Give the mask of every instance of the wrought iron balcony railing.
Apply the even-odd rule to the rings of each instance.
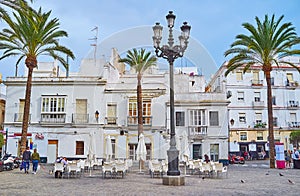
[[[66,118],[66,114],[54,114],[49,113],[45,114],[41,114],[41,122],[44,123],[65,123]]]
[[[89,114],[85,114],[73,113],[72,116],[72,123],[77,124],[84,124],[89,122]]]
[[[136,116],[128,116],[127,119],[127,125],[129,126],[133,126],[138,125],[138,117]],[[152,125],[152,116],[143,116],[143,125],[150,126]]]
[[[14,122],[23,122],[23,113],[15,113],[14,116]],[[31,113],[29,116],[29,123],[31,119]]]
[[[106,121],[106,124],[109,125],[116,125],[117,123],[117,117],[105,117]]]
[[[188,129],[188,136],[191,137],[197,137],[206,136],[207,134],[207,125],[200,125],[198,126],[189,126]]]

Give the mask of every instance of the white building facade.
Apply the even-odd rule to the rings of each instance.
[[[211,92],[217,92],[221,89],[227,91],[227,96],[230,103],[228,107],[230,134],[230,153],[241,154],[246,151],[251,152],[254,158],[258,158],[262,150],[269,151],[268,134],[267,90],[267,87],[262,67],[256,66],[244,73],[242,69],[233,71],[225,78],[224,74],[226,70],[226,62],[216,74],[209,87]],[[300,74],[296,69],[286,65],[276,66],[274,65],[271,73],[272,81],[273,122],[274,126],[274,136],[275,142],[284,143],[285,150],[292,149],[290,142],[290,135],[291,131],[299,129],[300,125],[300,104],[299,106],[300,90],[299,84],[300,78]],[[300,58],[296,57],[287,57],[286,60],[294,63],[300,67]]]
[[[30,119],[28,130],[28,144],[32,149],[37,148],[44,162],[54,162],[57,156],[64,156],[70,159],[82,159],[87,157],[92,134],[95,140],[96,158],[106,158],[106,137],[110,136],[113,148],[113,159],[135,159],[135,150],[137,146],[137,121],[136,74],[126,70],[124,65],[115,60],[107,62],[103,59],[84,59],[78,73],[70,73],[68,77],[59,68],[55,63],[40,64],[33,74],[31,102]],[[196,74],[175,73],[174,77],[175,85],[175,106],[176,136],[179,144],[184,134],[188,135],[189,141],[190,159],[198,159],[207,154],[214,160],[226,161],[228,154],[228,123],[227,107],[228,103],[225,92],[205,93],[205,78]],[[161,73],[154,69],[150,69],[143,77],[142,81],[143,101],[143,123],[147,152],[147,159],[165,159],[170,140],[169,129],[170,118],[169,109],[169,73]],[[24,96],[27,77],[8,77],[5,83],[7,89],[6,93],[7,99],[4,129],[8,129],[8,151],[14,155],[19,155],[23,110],[25,101]],[[118,56],[114,49],[112,57]]]

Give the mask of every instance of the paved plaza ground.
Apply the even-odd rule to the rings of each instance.
[[[205,178],[204,180],[197,175],[187,176],[185,179],[185,186],[170,186],[162,185],[162,179],[158,178],[151,178],[146,171],[144,175],[138,174],[137,170],[129,172],[124,179],[103,179],[100,170],[94,170],[91,177],[87,172],[79,178],[70,178],[56,179],[53,174],[49,175],[49,170],[52,169],[52,165],[44,165],[36,175],[32,174],[25,174],[18,169],[11,171],[0,172],[0,195],[57,195],[61,196],[66,195],[154,195],[244,195],[279,195],[283,196],[292,195],[300,195],[300,169],[268,169],[268,161],[250,161],[243,165],[230,165],[228,168],[228,178],[216,179]],[[284,176],[279,176],[280,172]],[[293,183],[289,183],[290,179]],[[241,180],[245,181],[243,184]]]

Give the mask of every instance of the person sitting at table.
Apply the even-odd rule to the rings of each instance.
[[[204,156],[204,160],[206,163],[210,162],[209,157],[206,153]]]
[[[66,157],[63,157],[62,161],[60,162],[63,163],[64,167],[66,167],[68,163],[68,161]]]

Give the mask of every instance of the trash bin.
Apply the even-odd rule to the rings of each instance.
[[[293,159],[293,163],[294,167],[292,168],[296,169],[300,169],[300,160],[297,160]]]

